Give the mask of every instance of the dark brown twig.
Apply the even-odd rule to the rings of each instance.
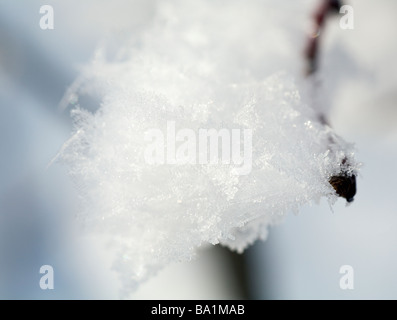
[[[308,39],[305,50],[304,54],[307,62],[307,67],[306,74],[309,75],[313,74],[318,68],[318,57],[320,37],[321,34],[324,30],[325,26],[326,18],[329,14],[338,13],[342,4],[340,0],[322,0],[321,4],[315,12],[312,18],[314,24]]]
[[[339,13],[343,1],[337,0],[322,0],[321,4],[315,12],[313,18],[314,28],[309,36],[304,53],[307,65],[306,74],[308,76],[312,75],[318,70],[318,61],[320,42],[320,36],[325,27],[326,19],[329,14],[335,13]],[[341,169],[340,173],[329,178],[329,182],[339,196],[345,198],[348,202],[352,202],[356,193],[356,176],[348,170],[349,166],[348,159],[344,158],[341,163]],[[319,113],[318,117],[320,122],[325,125],[329,125],[325,114]],[[329,142],[331,145],[335,143],[334,139],[330,137]]]

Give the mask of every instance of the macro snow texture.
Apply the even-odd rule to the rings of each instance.
[[[307,97],[304,80],[300,76],[305,29],[304,21],[311,14],[299,7],[299,1],[283,5],[273,1],[158,1],[152,20],[137,32],[122,34],[98,48],[92,63],[84,68],[81,76],[67,93],[66,98],[73,105],[72,112],[75,128],[71,138],[62,148],[58,158],[67,166],[81,198],[79,218],[88,230],[108,237],[118,253],[113,268],[118,271],[126,294],[170,262],[190,260],[200,247],[210,244],[221,244],[241,252],[256,240],[266,238],[269,226],[281,221],[287,212],[298,212],[302,205],[316,203],[324,196],[332,205],[338,198],[328,181],[331,176],[340,172],[342,159],[348,157],[351,171],[357,170],[353,148],[334,133],[332,129],[318,121],[316,108]],[[149,163],[144,155],[150,143],[144,135],[151,130],[163,131],[165,141],[164,154],[167,154],[167,127],[172,122],[176,130],[189,129],[198,137],[200,129],[231,130],[239,129],[241,133],[240,153],[250,160],[250,170],[243,175],[235,172],[242,164],[222,164],[220,151],[218,164],[178,163]],[[96,112],[87,111],[79,98],[87,94],[101,101]],[[244,130],[250,130],[252,137],[251,146],[244,148]],[[186,142],[176,140],[176,149]]]

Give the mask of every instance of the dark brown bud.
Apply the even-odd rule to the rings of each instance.
[[[339,196],[345,198],[348,202],[352,202],[356,193],[356,178],[354,174],[349,176],[349,175],[345,173],[342,173],[339,175],[332,176],[329,180],[329,183],[332,185],[336,192]]]

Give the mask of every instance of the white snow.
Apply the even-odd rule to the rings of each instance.
[[[112,42],[99,47],[92,63],[85,67],[76,90],[68,91],[65,99],[76,105],[71,112],[76,125],[73,135],[65,144],[58,158],[68,165],[70,174],[79,190],[82,206],[79,217],[89,231],[107,236],[118,253],[113,267],[120,273],[125,294],[170,262],[191,260],[200,246],[220,243],[240,252],[259,238],[265,239],[270,225],[277,223],[290,211],[297,212],[301,206],[318,202],[324,196],[332,205],[337,198],[327,179],[339,171],[341,159],[348,157],[352,170],[357,170],[353,147],[337,136],[332,129],[319,123],[303,82],[300,77],[307,13],[297,2],[277,5],[272,1],[176,1],[158,2],[154,20],[142,32],[126,35],[115,48]],[[176,130],[189,129],[198,134],[200,129],[252,130],[251,168],[247,175],[235,175],[236,164],[152,164],[144,159],[148,144],[144,134],[153,128],[166,133],[169,121],[175,122]],[[76,97],[90,94],[100,99],[101,105],[94,113],[88,112]],[[330,145],[330,136],[337,142]]]

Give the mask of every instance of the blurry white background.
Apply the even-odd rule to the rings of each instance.
[[[267,242],[258,242],[239,258],[219,249],[203,250],[195,261],[169,266],[140,287],[130,298],[137,299],[225,299],[242,298],[265,299],[342,299],[397,298],[397,215],[396,187],[397,139],[397,68],[396,57],[397,3],[392,0],[357,0],[348,2],[354,7],[355,30],[341,30],[337,19],[331,20],[324,35],[321,68],[325,76],[324,87],[332,104],[330,120],[336,131],[347,140],[357,143],[357,157],[363,164],[358,183],[358,192],[353,204],[347,207],[341,199],[331,210],[326,202],[304,209],[297,215],[289,214],[283,224],[271,228]],[[1,299],[59,299],[118,298],[118,277],[111,269],[112,262],[101,240],[85,236],[74,216],[77,208],[75,191],[63,168],[58,166],[45,167],[70,135],[71,121],[68,112],[58,113],[58,105],[66,90],[79,74],[80,67],[90,61],[97,46],[106,36],[122,36],[125,29],[139,32],[150,24],[156,5],[156,1],[65,1],[22,1],[0,0],[0,294]],[[52,4],[55,14],[55,29],[47,32],[39,28],[39,9],[42,4]],[[39,267],[45,264],[53,265],[55,273],[55,290],[41,290],[39,286]],[[354,269],[354,290],[341,290],[339,286],[339,267],[350,264]],[[301,2],[308,20],[318,1],[308,0]],[[290,53],[292,59],[301,59],[302,47]],[[287,9],[294,4],[296,0],[283,0],[283,6]]]

